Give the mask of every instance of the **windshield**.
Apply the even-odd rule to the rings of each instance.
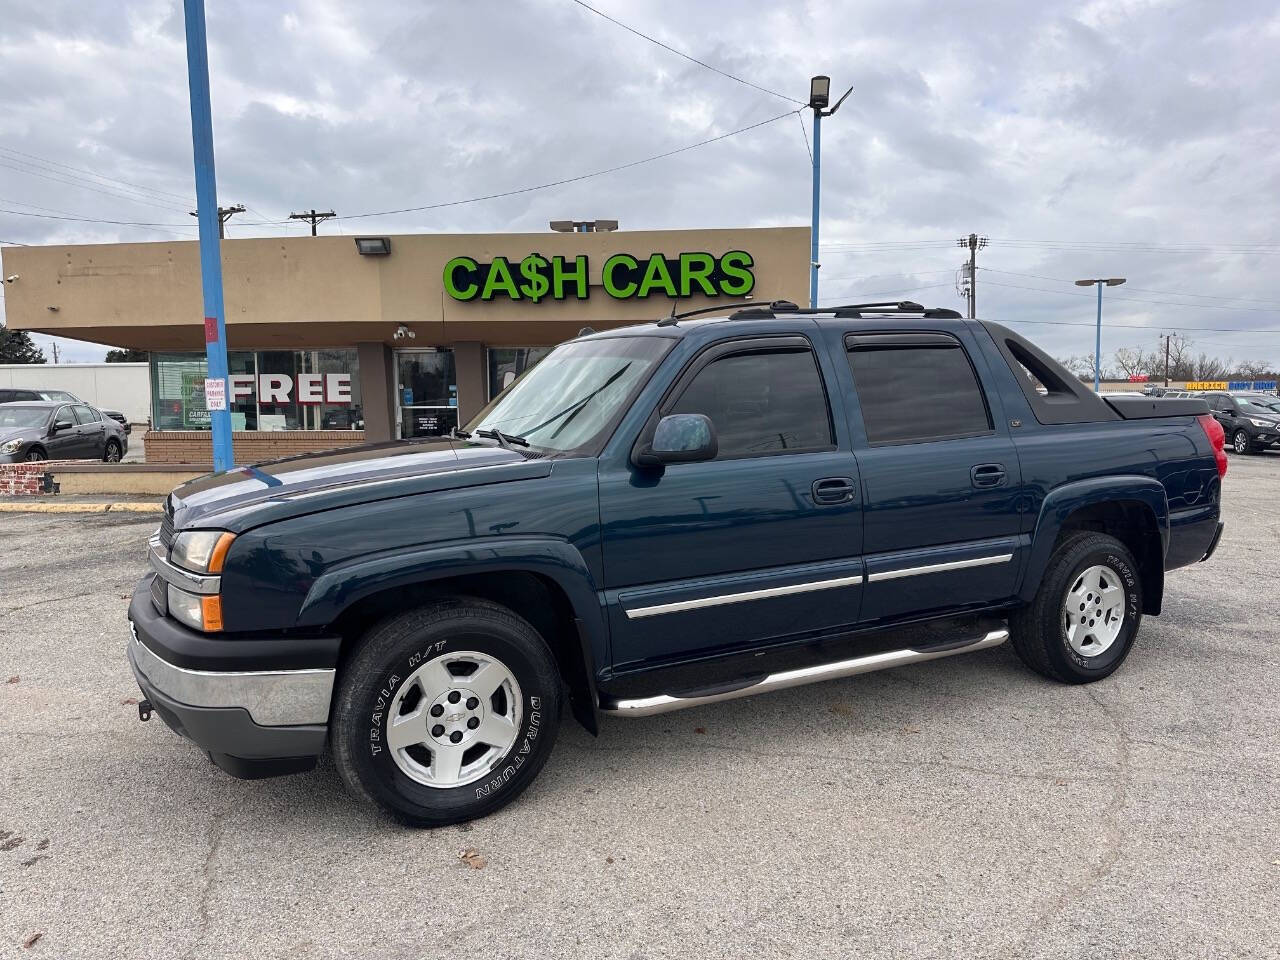
[[[0,405],[0,430],[37,427],[43,426],[47,420],[50,412],[49,408],[24,407],[8,404]]]
[[[1239,403],[1242,411],[1248,413],[1274,414],[1280,411],[1280,399],[1274,401],[1264,398],[1250,398],[1249,400],[1239,399]]]
[[[524,438],[530,445],[558,452],[582,449],[595,443],[623,411],[630,396],[644,383],[650,370],[673,342],[661,337],[619,337],[566,343],[557,348],[493,400],[466,428],[470,433],[494,429]]]

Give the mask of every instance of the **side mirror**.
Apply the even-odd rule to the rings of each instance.
[[[643,446],[634,457],[634,462],[639,466],[658,466],[670,463],[680,463],[704,461],[714,459],[719,449],[714,426],[710,418],[702,414],[673,414],[663,417],[658,423],[651,441]]]
[[[74,425],[71,421],[63,420],[58,420],[53,424],[52,435],[72,428]]]

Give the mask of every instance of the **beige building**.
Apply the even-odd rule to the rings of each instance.
[[[469,419],[519,373],[586,325],[599,330],[656,319],[671,312],[753,299],[805,301],[808,285],[809,229],[787,228],[576,233],[290,237],[223,240],[222,248],[229,377],[226,387],[238,462],[346,444],[444,433]],[[3,275],[18,275],[5,289],[9,325],[21,329],[150,351],[151,428],[146,437],[147,460],[154,462],[210,462],[211,450],[205,392],[204,326],[198,243],[184,242],[3,248]]]

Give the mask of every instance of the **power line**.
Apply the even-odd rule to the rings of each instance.
[[[1157,327],[1151,327],[1147,325],[1121,324],[1108,322],[1106,326],[1139,329],[1158,329],[1163,328],[1210,332],[1276,333],[1280,333],[1280,329],[1256,328],[1223,328],[1178,326],[1170,324],[1162,324]],[[1093,299],[1090,294],[1079,294],[1068,291],[1050,290],[988,280],[987,283],[994,286]],[[1191,304],[1146,300],[1111,296],[1108,300],[1125,300],[1130,302],[1163,304],[1186,307],[1220,306],[1208,304]],[[1251,308],[1234,308],[1225,306],[1220,308],[1275,314],[1275,310],[1261,310],[1255,311]],[[1094,326],[1094,324],[1083,324],[1087,326]]]
[[[867,296],[890,295],[916,292],[916,291],[948,286],[948,283],[937,283],[907,288],[903,288],[887,290],[863,291],[848,291],[839,298],[842,302],[846,297],[857,296]],[[838,303],[826,305],[841,305]]]
[[[298,220],[310,222],[312,237],[317,236],[317,224],[323,220],[335,218],[337,214],[332,210],[319,212],[313,208],[308,212],[296,213],[291,212],[288,216],[288,220]]]
[[[808,107],[807,103],[736,76],[675,48],[614,18],[581,0],[572,0],[572,2],[611,23],[680,57],[736,82],[803,107]]]
[[[193,198],[127,181],[105,176],[87,168],[77,167],[47,158],[23,152],[10,147],[0,146],[0,152],[14,155],[36,161],[52,167],[61,168],[76,173],[86,174],[97,179],[152,194],[159,198],[169,198],[184,204],[194,203]]]
[[[808,156],[811,164],[813,163],[813,155],[804,121],[802,111],[797,111],[796,116],[801,127]]]
[[[30,246],[29,244],[13,241],[8,240],[0,239],[0,244],[5,244],[17,246]]]
[[[509,197],[574,183],[624,170],[673,156],[745,133],[776,122],[796,112],[791,110],[747,126],[713,137],[659,154],[604,169],[584,174],[512,190],[463,199],[389,210],[340,216],[334,219],[344,220],[366,218],[432,210]]]
[[[189,229],[198,226],[190,224],[126,221],[35,213],[4,208],[0,208],[0,213],[46,219],[91,223],[98,223],[114,225],[149,227],[179,227]]]
[[[81,179],[53,172],[28,169],[5,161],[10,158],[0,157],[0,167],[2,167],[57,183],[91,191],[115,198],[168,210],[176,209],[172,203],[159,203],[145,197],[108,190],[93,182],[85,182]]]
[[[1135,298],[1112,295],[1107,299],[1147,304],[1168,305],[1201,309],[1205,308],[1222,309],[1243,312],[1262,312],[1274,315],[1278,312],[1276,308],[1271,309],[1235,306],[1224,304],[1200,303],[1191,303],[1143,298]],[[1091,294],[1080,294],[1069,291],[1049,290],[1010,284],[997,284],[994,280],[986,282],[1006,287],[1058,294],[1091,298]],[[1055,278],[1043,278],[1061,282]]]
[[[1138,288],[1130,286],[1126,288],[1135,291],[1203,299],[1235,300],[1239,301],[1280,304],[1280,300],[1261,298],[1234,297],[1215,295],[1207,295],[1187,293],[1147,288]],[[1034,275],[990,268],[980,267],[982,271],[1021,277],[1040,279],[1049,281],[1074,284],[1074,281],[1063,278],[1049,277],[1041,275]],[[1196,306],[1191,303],[1186,306]]]

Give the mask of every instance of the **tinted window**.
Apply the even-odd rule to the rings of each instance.
[[[98,419],[87,405],[79,404],[71,408],[75,416],[78,423],[82,424],[97,423]]]
[[[74,414],[69,406],[63,406],[58,408],[53,419],[55,423],[58,422],[67,422],[72,424],[76,423]]]
[[[793,348],[734,354],[718,358],[699,371],[667,413],[700,413],[710,417],[717,431],[719,459],[756,455],[779,451],[798,451],[830,448],[833,442],[826,397],[812,351]]]
[[[983,395],[966,352],[957,344],[953,346],[854,348],[848,353],[869,442],[878,443],[942,439],[986,433],[992,428]]]

